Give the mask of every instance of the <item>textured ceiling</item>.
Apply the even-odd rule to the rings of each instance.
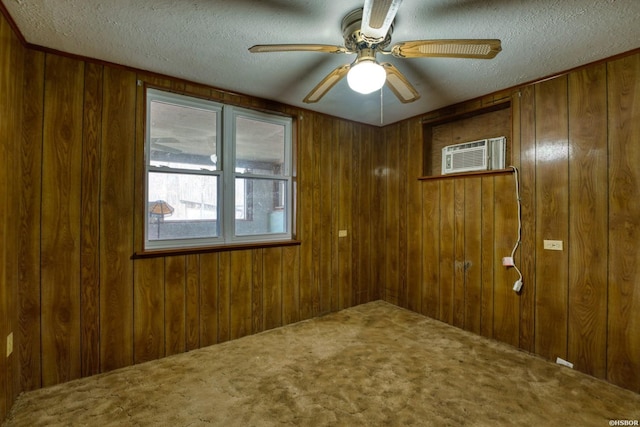
[[[338,55],[312,52],[250,53],[246,49],[255,44],[293,43],[343,44],[340,25],[343,16],[362,5],[362,0],[102,0],[1,0],[28,43],[101,60],[178,77],[228,90],[273,100],[372,125],[388,124],[438,108],[530,81],[640,47],[640,0],[404,0],[397,15],[391,43],[416,39],[495,38],[502,40],[502,52],[492,60],[433,58],[398,59],[385,55],[384,60],[395,64],[409,79],[421,94],[421,99],[411,104],[401,104],[387,88],[383,90],[382,109],[380,92],[364,95],[351,92],[344,78],[317,104],[303,104],[302,99],[323,77],[340,64],[353,62],[354,55]]]

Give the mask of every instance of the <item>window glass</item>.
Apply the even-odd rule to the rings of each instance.
[[[190,174],[150,172],[148,176],[148,219],[149,227],[148,234],[149,240],[162,240],[173,239],[214,237],[218,236],[218,216],[217,176],[206,176]]]
[[[268,122],[251,118],[241,116],[236,118],[236,127],[235,132],[236,142],[236,168],[242,168],[244,173],[248,173],[258,175],[282,175],[283,171],[285,156],[285,126],[281,124]]]
[[[147,95],[145,156],[146,162],[146,193],[145,249],[184,248],[291,239],[292,234],[292,180],[289,172],[291,164],[291,119],[148,88]]]
[[[284,233],[286,230],[286,213],[281,199],[286,199],[285,191],[286,181],[267,179],[242,179],[240,178],[236,180],[236,188],[243,187],[246,189],[247,211],[248,221],[236,221],[235,233],[240,236],[244,236],[260,234],[271,234]]]
[[[177,105],[160,100],[151,102],[149,115],[150,123],[150,158],[152,166],[163,166],[182,169],[202,169],[213,170],[217,169],[216,133],[217,119],[218,112],[185,105]]]

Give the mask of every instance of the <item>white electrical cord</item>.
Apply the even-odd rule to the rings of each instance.
[[[519,174],[518,169],[514,166],[509,166],[514,172],[515,185],[517,206],[518,230],[517,236],[517,240],[515,244],[511,253],[511,259],[515,261],[513,261],[513,266],[519,275],[519,279],[514,283],[513,290],[516,292],[520,292],[523,284],[523,277],[521,272],[516,265],[514,256],[517,249],[521,242],[522,227],[521,214],[521,204],[519,184]]]

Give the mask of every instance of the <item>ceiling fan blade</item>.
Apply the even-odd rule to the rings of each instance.
[[[387,74],[386,82],[391,90],[402,103],[408,103],[413,102],[420,98],[420,95],[414,87],[409,82],[403,74],[393,65],[389,63],[380,64],[384,67]]]
[[[366,40],[379,41],[384,40],[392,24],[402,0],[365,0],[364,3],[361,27],[361,32]]]
[[[304,98],[303,102],[308,103],[313,103],[317,102],[336,84],[347,74],[351,66],[350,64],[346,64],[338,67],[331,72]]]
[[[253,53],[279,52],[302,51],[309,51],[329,53],[352,53],[344,47],[335,45],[309,44],[271,44],[269,45],[256,45],[249,48],[249,51]]]
[[[392,48],[391,52],[393,56],[401,58],[430,57],[466,58],[485,59],[490,59],[494,57],[502,50],[500,40],[496,39],[452,39],[448,40],[421,40],[402,42],[395,44]]]

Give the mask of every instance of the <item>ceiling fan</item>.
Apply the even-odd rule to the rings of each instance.
[[[501,40],[493,39],[413,40],[394,44],[390,50],[384,50],[390,45],[394,19],[402,0],[365,0],[363,8],[355,10],[346,15],[342,22],[342,32],[344,39],[344,46],[317,44],[283,44],[255,45],[248,49],[251,53],[302,51],[310,51],[339,54],[357,54],[354,63],[339,66],[328,74],[304,99],[305,103],[316,103],[336,84],[346,75],[350,87],[355,91],[366,94],[380,89],[386,82],[391,90],[402,103],[409,103],[418,100],[421,96],[402,73],[392,63],[377,63],[376,54],[391,55],[397,58],[436,57],[490,59],[496,56],[501,50]]]

